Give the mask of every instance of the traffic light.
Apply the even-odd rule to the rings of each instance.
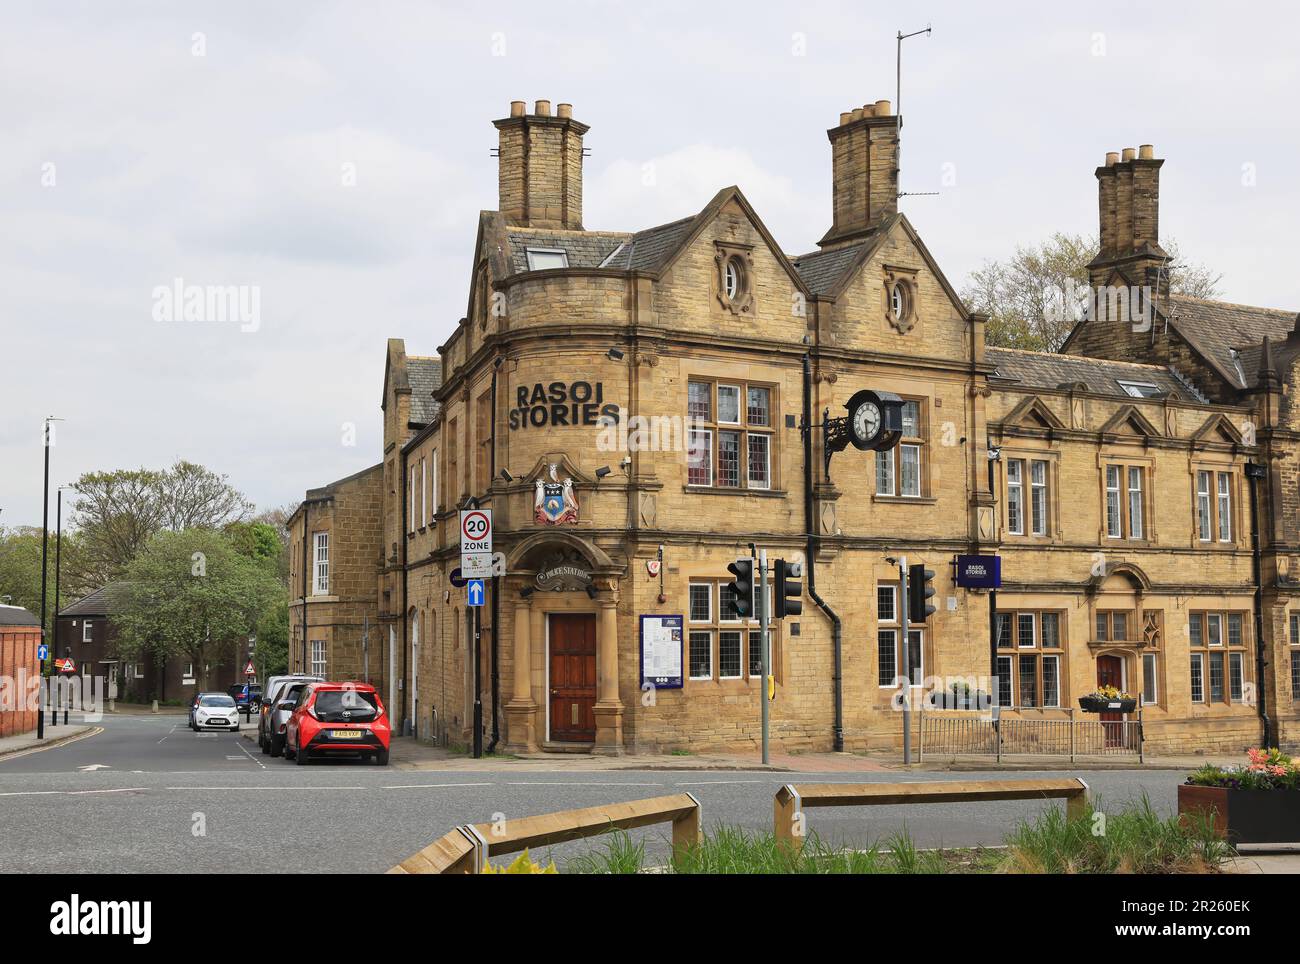
[[[924,623],[932,613],[936,612],[936,607],[929,604],[928,600],[937,593],[932,583],[936,573],[932,570],[926,569],[922,563],[909,566],[908,577],[908,617],[910,624]]]
[[[754,560],[746,557],[738,559],[727,567],[734,578],[726,587],[735,610],[740,619],[746,619],[754,615],[755,582],[754,577]]]
[[[802,564],[796,561],[788,562],[783,559],[776,559],[774,570],[775,596],[775,618],[800,615],[802,611]]]

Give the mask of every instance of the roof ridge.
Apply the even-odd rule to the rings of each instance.
[[[1040,351],[1003,346],[986,345],[986,351],[1008,351],[1026,355],[1049,356],[1095,362],[1159,370],[1167,370],[1168,366],[1160,364],[1137,362],[1103,358],[1087,355],[1080,355],[1069,353]]]
[[[1167,297],[1174,300],[1180,300],[1193,301],[1204,304],[1221,306],[1227,308],[1234,308],[1276,313],[1294,317],[1296,313],[1293,309],[1267,307],[1263,306],[1205,298],[1187,294],[1171,292]]]

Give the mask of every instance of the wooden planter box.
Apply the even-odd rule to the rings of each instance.
[[[1216,833],[1233,844],[1283,844],[1300,843],[1300,791],[1282,790],[1243,790],[1182,784],[1178,788],[1178,811],[1180,815],[1200,812],[1211,818]]]
[[[1084,712],[1093,713],[1113,712],[1124,713],[1132,713],[1136,708],[1136,698],[1110,700],[1096,697],[1086,696],[1079,698],[1079,705]]]

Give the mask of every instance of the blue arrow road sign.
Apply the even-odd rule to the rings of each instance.
[[[48,657],[49,653],[48,646],[42,643],[38,648],[38,660],[44,662]]]
[[[484,580],[480,579],[471,579],[467,581],[467,591],[468,605],[476,607],[480,607],[484,605],[485,590],[484,587]]]

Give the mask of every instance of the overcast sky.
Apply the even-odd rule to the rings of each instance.
[[[696,213],[720,187],[738,183],[788,253],[808,252],[830,223],[830,156],[826,133],[843,109],[894,96],[894,33],[933,25],[934,34],[905,42],[903,189],[941,194],[904,199],[902,206],[955,286],[982,263],[1056,231],[1096,232],[1096,168],[1107,151],[1152,142],[1163,159],[1160,229],[1191,258],[1220,270],[1225,300],[1300,309],[1298,14],[1286,6],[1254,13],[1221,4],[1000,4],[775,3],[538,3],[3,2],[0,23],[0,525],[40,524],[42,416],[60,415],[51,486],[93,469],[166,465],[183,456],[222,472],[260,506],[273,506],[380,460],[384,339],[402,336],[410,353],[433,354],[465,309],[477,211],[497,207],[493,119],[507,115],[511,99],[567,101],[588,125],[583,222],[590,229],[632,230]],[[260,323],[155,321],[155,288],[185,284],[257,286]]]

